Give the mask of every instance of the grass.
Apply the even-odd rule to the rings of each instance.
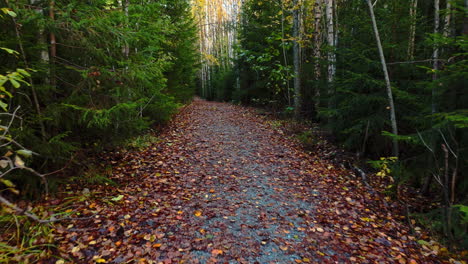
[[[149,133],[139,136],[138,136],[128,140],[127,141],[124,148],[128,148],[138,150],[144,149],[149,147],[154,144],[159,142],[160,140],[159,138],[155,136],[151,133]]]

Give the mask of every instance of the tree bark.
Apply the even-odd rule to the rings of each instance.
[[[282,50],[284,62],[284,65],[287,69],[288,65],[287,54],[286,52],[285,43],[284,20],[285,20],[284,15],[284,8],[283,1],[281,1],[281,31],[282,37],[281,35],[282,46]],[[289,106],[291,105],[290,86],[289,81],[289,77],[287,81],[286,79],[286,84],[287,92],[286,94]]]
[[[438,86],[436,83],[438,78],[439,62],[438,63],[439,55],[439,48],[437,43],[434,44],[433,55],[433,73],[432,80],[433,78],[432,93],[432,99],[431,110],[432,114],[436,113],[437,111],[437,101],[436,99],[437,95],[437,91],[436,87]],[[438,34],[439,33],[440,21],[440,1],[438,0],[434,0],[434,34]]]
[[[334,5],[334,0],[326,0],[326,5],[327,27],[327,41],[330,49],[328,52],[328,91],[327,91],[329,98],[328,107],[330,108],[333,106],[332,101],[333,101],[332,97],[334,93],[334,81],[336,73],[336,61],[335,44],[336,44],[335,40],[334,17],[334,13],[333,9]]]
[[[126,21],[125,22],[125,27],[128,27],[129,25],[129,0],[126,0],[122,1],[123,8],[125,16]],[[129,58],[130,48],[128,43],[126,41],[125,44],[123,48],[122,47],[122,52],[124,56],[125,59],[127,59]]]
[[[443,33],[445,37],[449,37],[451,34],[451,27],[450,29],[451,24],[452,12],[452,8],[450,0],[447,0],[446,5],[446,10],[444,27],[444,31]]]
[[[418,0],[412,0],[410,4],[410,26],[408,50],[408,59],[413,61],[414,57],[415,39],[416,31],[417,11]]]
[[[319,81],[321,78],[321,74],[320,61],[322,56],[321,51],[322,38],[321,37],[322,31],[321,33],[322,12],[323,4],[322,0],[316,0],[314,8],[315,17],[314,34],[313,38],[314,44],[314,52],[313,52],[315,59],[314,70],[316,83],[315,92],[315,111],[318,111],[320,104],[320,95],[321,97]]]
[[[398,135],[397,121],[396,118],[395,109],[392,90],[391,88],[391,84],[386,64],[386,62],[381,42],[380,37],[372,4],[370,0],[367,1],[369,8],[374,32],[379,52],[379,54],[385,79],[388,101],[390,109],[390,119],[392,128],[392,132],[394,135]],[[399,148],[397,139],[393,139],[392,148],[393,156],[398,157],[399,153]]]
[[[56,41],[56,36],[54,32],[50,32],[50,84],[52,87],[56,87],[55,66],[55,62],[57,54]],[[55,1],[51,0],[53,1],[50,1],[49,10],[49,16],[51,21],[54,22],[55,20]]]
[[[299,14],[300,16],[299,0],[293,0],[293,34],[294,42],[293,49],[294,71],[294,115],[296,119],[299,119],[301,114],[302,97],[301,94],[301,84],[300,49],[300,19]]]

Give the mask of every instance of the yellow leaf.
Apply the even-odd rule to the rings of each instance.
[[[15,156],[14,164],[18,167],[20,168],[24,168],[25,167],[25,163],[24,162],[19,156]]]
[[[106,260],[102,258],[98,258],[100,259],[96,259],[95,262],[98,263],[106,263]]]
[[[198,217],[200,217],[202,214],[202,212],[200,211],[195,211],[194,215]]]
[[[57,264],[65,264],[65,262],[62,258],[61,260],[58,260],[54,263]]]
[[[76,247],[73,247],[71,251],[72,253],[76,253],[80,251],[80,249],[77,245]]]

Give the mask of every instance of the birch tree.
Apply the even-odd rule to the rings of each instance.
[[[390,114],[390,120],[392,129],[392,133],[396,136],[398,135],[397,121],[396,118],[395,109],[392,90],[386,62],[380,37],[372,4],[370,0],[367,0],[367,4],[368,4],[374,32],[378,48],[380,58],[385,79],[386,87],[387,94]],[[397,139],[393,137],[393,144],[392,149],[394,157],[398,157],[399,152],[399,148]]]
[[[437,112],[436,93],[437,93],[436,86],[437,86],[435,83],[438,78],[439,62],[438,63],[439,57],[439,48],[437,43],[434,43],[433,56],[432,55],[433,63],[433,74],[432,78],[434,83],[432,87],[432,103],[431,110],[433,114]],[[434,33],[435,35],[439,33],[440,21],[440,1],[438,0],[434,0]]]
[[[323,4],[322,0],[316,0],[314,6],[314,12],[315,16],[314,20],[314,24],[313,43],[314,43],[313,54],[315,59],[314,68],[314,73],[315,79],[317,84],[315,88],[315,110],[317,111],[320,105],[320,87],[318,83],[321,78],[321,74],[320,61],[322,56],[321,51],[322,45],[322,35],[321,28],[322,22]]]
[[[300,4],[299,0],[293,0],[293,35],[294,41],[293,52],[294,74],[294,114],[296,119],[300,118],[301,110],[301,103],[302,99],[301,92],[301,80],[300,57],[300,37],[301,39],[300,32]]]
[[[326,6],[327,28],[327,42],[329,46],[328,57],[328,88],[329,102],[328,104],[330,109],[332,106],[332,100],[331,98],[333,94],[333,83],[335,79],[336,71],[336,61],[335,44],[336,44],[335,40],[335,36],[334,13],[335,15],[334,8],[334,0],[326,0]]]
[[[415,40],[416,30],[417,12],[418,0],[411,0],[410,3],[410,27],[408,49],[407,54],[408,52],[408,58],[409,60],[413,60],[414,56],[414,52]]]

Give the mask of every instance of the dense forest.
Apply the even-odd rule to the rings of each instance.
[[[195,92],[194,79],[197,68],[196,27],[191,17],[189,4],[185,1],[151,1],[147,3],[136,1],[78,1],[7,1],[2,3],[1,52],[3,127],[2,147],[7,151],[16,152],[24,148],[27,154],[34,154],[27,164],[38,171],[53,171],[83,158],[87,149],[103,148],[145,131],[153,124],[166,122],[181,104],[190,100]],[[25,158],[19,154],[16,159]]]
[[[155,128],[163,127],[197,95],[206,100],[224,102],[258,108],[302,129],[292,136],[302,142],[304,148],[320,145],[323,136],[339,148],[346,150],[344,166],[363,177],[385,182],[382,193],[405,208],[409,224],[421,226],[455,253],[468,249],[468,91],[468,49],[468,2],[464,0],[273,0],[86,0],[0,0],[0,140],[0,201],[2,205],[1,223],[14,223],[17,214],[46,225],[51,222],[21,207],[25,201],[48,199],[64,185],[74,184],[91,189],[96,185],[115,185],[114,181],[102,176],[112,165],[98,164],[114,151],[142,141],[152,146],[157,142]],[[0,241],[0,254],[13,254],[8,242]],[[83,179],[90,171],[96,175]],[[116,196],[115,203],[124,197]]]

